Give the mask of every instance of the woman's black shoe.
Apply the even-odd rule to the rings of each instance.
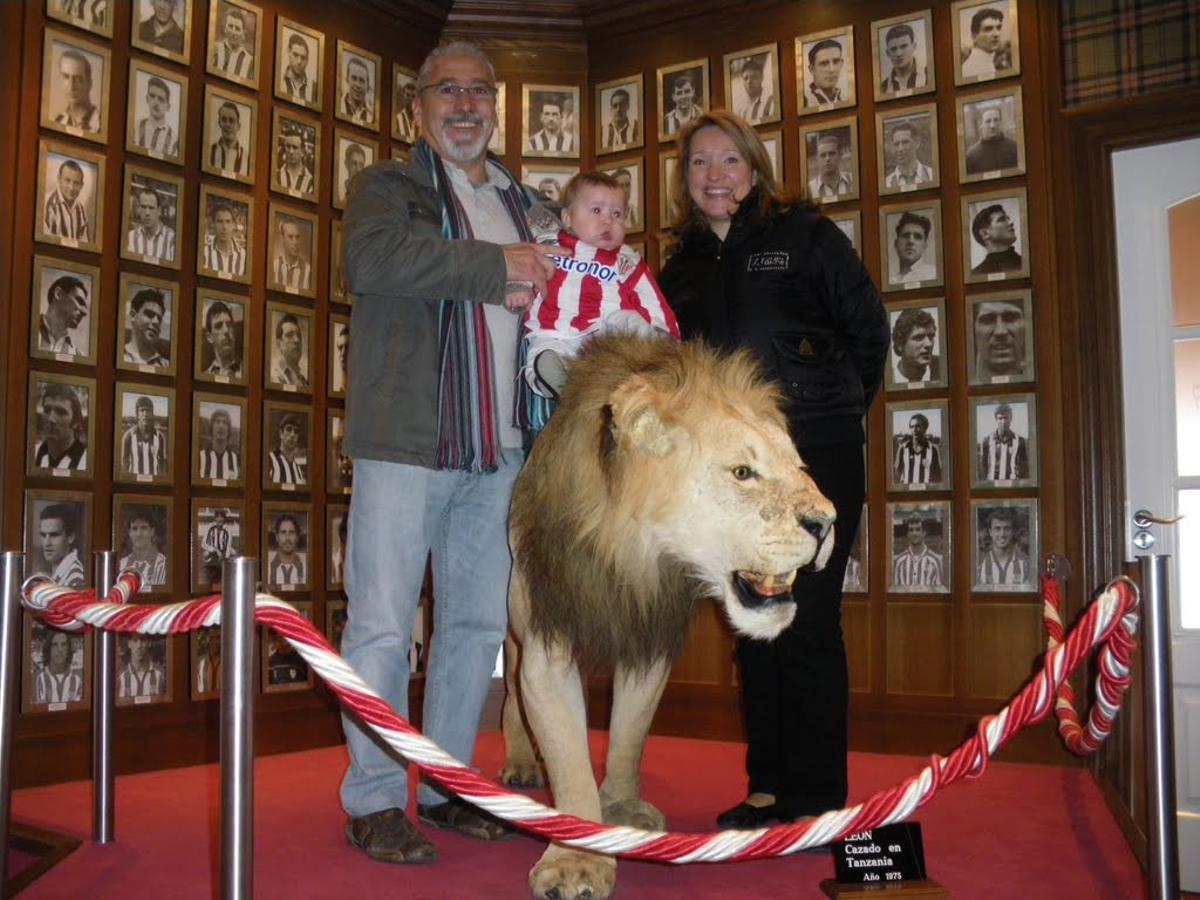
[[[779,818],[775,804],[758,807],[742,802],[718,815],[716,819],[718,827],[724,830],[729,829],[750,830],[763,827]]]

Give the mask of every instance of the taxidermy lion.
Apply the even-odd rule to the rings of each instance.
[[[793,620],[796,606],[790,589],[797,570],[823,568],[833,548],[835,510],[808,476],[789,436],[777,389],[765,382],[748,352],[724,357],[700,344],[612,335],[594,339],[574,362],[559,406],[536,441],[514,488],[508,529],[514,560],[509,598],[511,630],[520,647],[519,692],[533,740],[526,733],[517,708],[516,649],[510,644],[504,719],[507,759],[500,778],[510,784],[529,785],[540,780],[534,744],[542,754],[557,808],[586,819],[656,830],[666,827],[662,813],[640,798],[640,766],[644,744],[672,662],[684,646],[697,600],[715,598],[738,633],[772,640]],[[529,874],[530,887],[537,898],[606,898],[614,890],[616,859],[552,843]],[[606,777],[598,790],[589,761],[581,668],[612,668],[614,685]]]

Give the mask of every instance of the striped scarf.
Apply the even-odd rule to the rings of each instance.
[[[491,473],[498,468],[500,453],[493,351],[483,306],[477,302],[441,300],[439,310],[439,383],[437,463],[439,468]],[[412,157],[428,171],[442,206],[442,235],[448,239],[474,239],[467,215],[459,202],[441,159],[422,141],[413,150]],[[510,185],[499,193],[523,241],[532,240],[525,213],[531,204],[516,179],[510,176]]]

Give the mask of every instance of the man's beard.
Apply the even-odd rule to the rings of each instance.
[[[475,114],[464,114],[457,117],[447,117],[442,119],[440,136],[443,151],[446,157],[455,163],[469,163],[479,158],[486,148],[490,136],[490,132],[483,117]],[[480,136],[469,143],[461,143],[454,141],[447,132],[450,127],[456,125],[466,124],[479,126],[481,130]]]

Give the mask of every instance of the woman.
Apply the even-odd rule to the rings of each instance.
[[[686,124],[678,139],[680,165],[672,193],[680,211],[673,228],[682,243],[663,271],[659,282],[685,337],[700,337],[719,348],[747,347],[757,355],[768,375],[783,387],[792,437],[817,483],[837,509],[835,549],[824,571],[799,575],[793,589],[798,601],[795,622],[772,643],[739,639],[737,646],[747,733],[748,797],[716,818],[721,828],[757,828],[773,820],[788,821],[843,807],[847,794],[846,756],[847,670],[840,618],[842,580],[865,497],[863,418],[882,380],[890,333],[879,293],[845,235],[810,204],[791,198],[776,184],[767,152],[753,128],[729,112],[711,111]]]

